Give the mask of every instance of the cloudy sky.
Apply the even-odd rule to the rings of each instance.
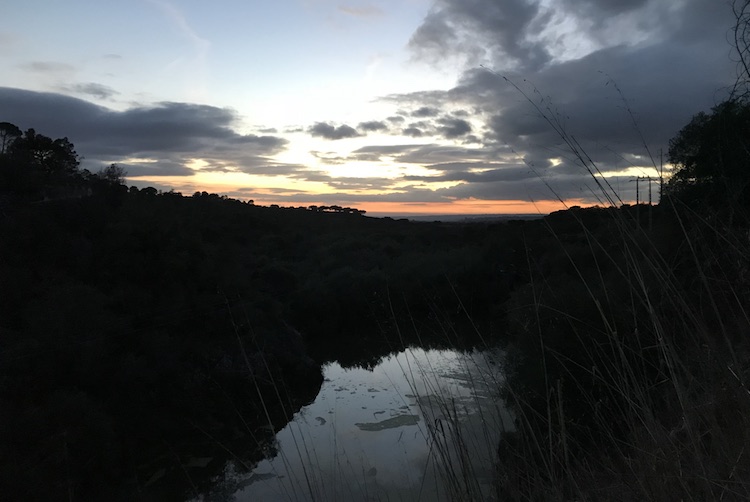
[[[129,184],[177,190],[189,195],[200,189],[285,206],[336,204],[366,209],[370,214],[453,213],[538,213],[558,208],[560,198],[570,204],[598,203],[604,197],[579,157],[590,159],[621,200],[635,200],[634,177],[653,175],[670,138],[698,112],[706,111],[724,98],[735,74],[728,37],[733,22],[729,0],[278,0],[271,2],[239,0],[26,0],[4,7],[0,25],[0,119],[51,137],[69,137],[91,171],[115,161],[127,170]]]

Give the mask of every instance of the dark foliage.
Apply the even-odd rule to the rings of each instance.
[[[675,198],[694,208],[709,207],[720,210],[724,215],[739,209],[745,213],[750,203],[750,102],[736,100],[730,100],[716,106],[709,114],[700,112],[670,141],[669,160],[678,168],[665,188],[665,194]]]

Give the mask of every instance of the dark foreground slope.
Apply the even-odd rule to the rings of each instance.
[[[744,500],[750,497],[750,464],[745,453],[750,445],[750,385],[750,324],[746,309],[750,302],[750,249],[747,220],[738,213],[727,219],[726,208],[698,213],[679,199],[669,199],[658,207],[573,210],[552,214],[539,224],[524,225],[527,260],[525,284],[517,287],[506,304],[508,355],[506,396],[518,419],[518,432],[507,435],[499,448],[498,495],[501,500]]]

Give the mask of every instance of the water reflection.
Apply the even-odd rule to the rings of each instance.
[[[467,493],[483,499],[489,492],[494,455],[499,435],[512,421],[497,396],[501,382],[499,353],[485,352],[460,353],[449,350],[410,349],[386,358],[372,370],[342,368],[337,362],[324,367],[325,382],[316,400],[301,410],[277,436],[278,455],[258,464],[251,474],[225,473],[235,478],[237,490],[231,498],[238,501],[313,500],[335,501],[414,500],[450,500]]]

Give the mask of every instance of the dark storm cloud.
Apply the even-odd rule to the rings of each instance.
[[[656,149],[667,146],[668,141],[696,112],[710,108],[717,100],[717,91],[727,84],[728,61],[704,61],[702,71],[696,72],[693,62],[695,48],[668,46],[634,49],[619,46],[596,52],[584,58],[555,66],[536,74],[532,84],[518,77],[510,77],[532,100],[527,102],[515,88],[495,78],[493,102],[496,113],[491,113],[487,122],[489,139],[539,154],[545,151],[550,154],[560,147],[561,138],[543,118],[543,114],[557,122],[562,129],[586,144],[624,154],[645,153],[641,135]],[[484,87],[486,78],[475,73],[465,81],[467,92]],[[534,109],[532,103],[540,105],[541,110]],[[505,90],[498,91],[497,87],[503,85]],[[480,93],[488,95],[485,87]]]
[[[34,128],[40,133],[52,137],[67,137],[75,144],[77,152],[85,157],[84,167],[96,169],[96,163],[122,162],[126,159],[158,159],[158,163],[127,161],[132,163],[131,176],[136,173],[187,174],[185,165],[195,158],[205,159],[209,164],[217,164],[236,169],[265,165],[267,157],[283,150],[287,140],[271,135],[240,135],[231,128],[239,120],[234,111],[205,105],[169,102],[116,111],[80,99],[53,93],[44,93],[8,88],[0,88],[0,107],[4,120],[15,124],[23,129]]]
[[[423,120],[409,123],[408,126],[411,127],[420,129],[420,130],[433,132],[437,128],[432,122]]]
[[[423,106],[412,112],[411,111],[411,116],[420,118],[433,117],[437,116],[441,112],[437,109],[432,107],[427,106]]]
[[[437,171],[468,171],[474,169],[493,169],[508,164],[495,160],[500,156],[509,153],[506,148],[470,148],[458,145],[420,144],[404,145],[373,145],[362,147],[352,152],[347,160],[379,162],[391,162],[397,164],[414,164]],[[519,161],[515,159],[511,165],[517,165]]]
[[[151,163],[123,162],[117,164],[124,169],[128,178],[147,176],[192,176],[195,172],[181,162],[167,159],[163,159],[158,162]]]
[[[550,5],[577,26],[592,26],[593,40],[605,41],[583,57],[558,60],[543,57],[522,59],[524,53],[544,55],[555,48],[541,37],[529,46],[528,40],[539,27],[555,21],[550,13],[537,8],[538,1],[440,0],[410,43],[419,55],[429,48],[462,52],[477,46],[490,48],[484,54],[492,68],[513,69],[500,75],[476,66],[464,72],[457,85],[446,91],[424,91],[385,96],[382,101],[395,104],[399,109],[416,110],[420,108],[464,110],[468,114],[451,113],[429,123],[440,133],[454,132],[453,140],[481,141],[487,154],[461,148],[454,150],[431,147],[406,151],[396,160],[435,168],[441,164],[452,169],[434,177],[413,177],[413,181],[454,181],[458,184],[444,192],[456,197],[503,198],[521,191],[520,184],[545,199],[556,198],[547,184],[564,197],[585,197],[596,200],[595,183],[563,139],[577,142],[604,172],[618,172],[631,167],[659,164],[659,151],[667,149],[669,140],[699,111],[708,110],[725,96],[734,76],[726,34],[732,23],[731,9],[712,0],[691,0],[678,4],[649,0],[561,0]],[[531,173],[531,179],[505,179],[503,172],[507,167],[477,169],[473,162],[490,162],[494,159],[523,164],[514,173]],[[434,135],[436,130],[409,124],[403,135]],[[611,178],[626,197],[635,189],[625,178]],[[637,43],[615,38],[631,28],[638,37]],[[502,19],[519,21],[494,32],[488,26],[501,26]],[[459,119],[465,119],[472,130],[460,135]]]
[[[432,9],[410,40],[409,45],[418,55],[439,61],[447,54],[456,54],[461,56],[471,64],[501,59],[510,60],[527,68],[539,68],[550,60],[550,55],[542,44],[528,36],[530,32],[538,32],[538,28],[534,22],[540,13],[539,3],[532,0],[505,0],[501,2],[494,0],[437,0]]]
[[[404,108],[410,108],[416,111],[422,108],[426,108],[422,113],[432,113],[432,109],[440,110],[438,109],[446,104],[446,93],[450,93],[450,91],[438,90],[425,90],[421,91],[416,91],[408,93],[392,94],[381,97],[380,100],[404,107],[399,109],[397,113],[399,116],[412,115],[413,112],[408,111]]]
[[[575,11],[586,12],[597,11],[611,15],[621,14],[621,13],[638,9],[649,3],[650,0],[563,0],[563,3],[569,6]]]
[[[404,123],[405,119],[404,117],[399,115],[394,115],[396,116],[390,116],[386,119],[389,121],[395,124],[399,124]]]
[[[450,118],[446,117],[438,120],[439,125],[438,130],[446,139],[454,139],[466,135],[472,131],[472,127],[466,120],[458,118]]]
[[[331,124],[324,122],[318,122],[308,129],[308,131],[313,137],[319,137],[330,140],[337,140],[361,136],[354,128],[345,124],[337,127]]]
[[[556,0],[552,2],[536,0],[437,0],[433,8],[413,35],[409,45],[417,56],[438,64],[448,56],[462,58],[470,67],[484,63],[503,71],[516,70],[526,72],[539,70],[563,57],[565,48],[592,42],[602,47],[622,44],[635,45],[647,40],[652,42],[662,37],[676,34],[675,29],[688,27],[691,36],[707,27],[715,28],[716,11],[728,9],[726,3],[713,0],[688,0],[682,4],[660,0]],[[694,26],[690,23],[699,20],[703,22]]]
[[[53,93],[45,93],[9,88],[0,87],[0,109],[5,121],[14,123],[23,129],[34,128],[40,133],[54,137],[67,136],[78,145],[88,140],[95,142],[98,123],[110,110],[80,99]]]
[[[408,136],[411,137],[421,137],[425,134],[421,129],[414,127],[408,127],[402,130],[402,135]]]
[[[362,122],[357,127],[362,130],[367,132],[384,131],[388,130],[388,126],[385,122],[381,121],[368,121]]]
[[[437,129],[434,123],[426,121],[418,121],[407,124],[407,126],[401,129],[400,134],[403,136],[407,136],[415,138],[433,136],[437,134]]]
[[[422,120],[413,121],[399,128],[390,129],[384,121],[375,121],[363,122],[358,125],[358,129],[367,132],[379,131],[401,136],[420,137],[432,136],[453,139],[461,138],[468,139],[473,128],[469,121],[459,117],[469,117],[469,113],[464,110],[458,110],[448,115],[439,116],[439,109],[428,107],[421,107],[409,115],[422,118]],[[401,124],[406,121],[400,116],[398,121],[387,120]],[[477,140],[472,135],[471,140]]]

